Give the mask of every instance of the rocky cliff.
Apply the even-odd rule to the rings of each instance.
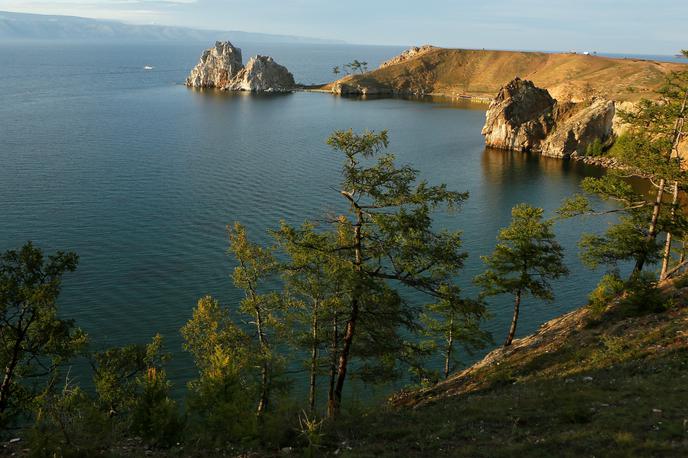
[[[487,111],[485,125],[482,132],[485,137],[487,146],[509,150],[538,152],[546,156],[557,157],[583,156],[597,140],[603,145],[613,139],[613,124],[615,112],[614,102],[598,98],[579,103],[569,102],[560,103],[552,97],[547,90],[536,87],[533,82],[516,78],[501,89]]]
[[[229,42],[217,42],[214,47],[204,51],[199,62],[191,72],[186,81],[187,86],[197,88],[216,88],[221,90],[263,92],[288,92],[294,89],[295,83],[293,76],[285,67],[276,63],[271,57],[263,56],[252,57],[244,68],[241,51]]]

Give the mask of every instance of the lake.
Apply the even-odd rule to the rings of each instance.
[[[241,220],[255,239],[266,240],[265,232],[284,219],[295,224],[341,208],[345,204],[333,188],[339,181],[340,158],[324,144],[333,129],[389,129],[392,150],[401,163],[410,163],[433,183],[446,182],[452,189],[471,192],[462,211],[437,219],[438,226],[464,230],[464,246],[470,256],[460,281],[472,293],[471,278],[483,269],[479,257],[492,251],[499,228],[509,224],[511,207],[523,201],[545,208],[550,214],[566,196],[576,192],[583,177],[602,173],[599,169],[567,161],[485,149],[481,132],[486,106],[391,99],[357,100],[316,93],[265,96],[194,91],[180,85],[208,43],[180,45],[0,45],[0,250],[18,248],[28,239],[50,252],[59,249],[79,252],[79,271],[66,277],[60,301],[63,316],[75,319],[91,336],[94,348],[148,341],[158,331],[166,338],[167,348],[177,356],[168,372],[176,383],[193,376],[178,333],[200,297],[209,293],[228,306],[236,306],[241,296],[229,279],[234,264],[227,255],[226,225]],[[300,83],[317,83],[331,79],[331,68],[355,59],[368,61],[371,68],[402,50],[394,47],[236,44],[244,49],[244,60],[257,53],[270,55],[290,69]],[[603,229],[606,221],[592,219],[562,222],[556,229],[567,254],[571,277],[556,283],[556,300],[552,305],[525,300],[518,335],[530,333],[545,321],[584,304],[600,275],[581,267],[575,246],[582,231]],[[493,318],[485,325],[500,343],[511,318],[511,298],[505,297],[490,301]]]

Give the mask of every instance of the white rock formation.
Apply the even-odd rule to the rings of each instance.
[[[186,85],[190,87],[201,88],[222,88],[228,84],[243,69],[243,65],[241,49],[235,47],[229,42],[216,42],[214,47],[204,51],[200,60],[189,76],[186,81]]]
[[[250,59],[247,64],[226,87],[227,90],[238,91],[267,92],[288,92],[292,90],[295,85],[293,75],[289,72],[287,68],[276,63],[271,57],[259,55]]]
[[[294,89],[295,84],[293,76],[285,67],[278,64],[270,57],[262,56],[257,56],[250,59],[245,68],[242,62],[241,50],[235,47],[229,42],[216,42],[215,47],[205,50],[199,62],[186,80],[186,86],[197,88],[216,88],[222,90],[262,92],[288,92]]]

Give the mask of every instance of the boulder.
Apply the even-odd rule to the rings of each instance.
[[[546,156],[557,157],[583,156],[596,141],[606,144],[614,137],[613,126],[616,109],[614,102],[596,98],[578,103],[569,102],[561,103],[552,98],[547,90],[536,87],[532,82],[516,78],[501,89],[487,111],[485,125],[482,132],[485,137],[487,146],[509,150],[538,152]]]
[[[278,64],[270,57],[264,56],[257,56],[250,59],[245,68],[243,64],[241,50],[235,47],[229,42],[217,42],[214,47],[204,51],[200,61],[187,78],[186,86],[197,88],[216,88],[222,90],[262,92],[290,92],[295,86],[294,77],[285,67]]]
[[[288,92],[294,89],[295,83],[293,75],[289,72],[287,68],[278,64],[270,57],[260,55],[250,59],[247,64],[226,87],[227,90],[240,91],[265,92]]]
[[[243,68],[242,54],[240,49],[235,47],[229,42],[219,42],[218,40],[213,48],[205,50],[199,62],[186,80],[186,85],[190,87],[199,88],[223,88],[232,81]]]

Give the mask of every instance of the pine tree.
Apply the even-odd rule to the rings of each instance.
[[[512,221],[510,226],[501,230],[497,238],[498,243],[493,253],[482,258],[488,269],[476,278],[475,282],[483,288],[482,296],[486,297],[504,294],[514,295],[514,310],[512,322],[504,346],[510,346],[515,335],[522,298],[527,294],[542,300],[552,301],[554,297],[550,281],[568,275],[568,270],[563,263],[563,250],[556,240],[552,229],[553,221],[543,219],[543,210],[526,204],[520,204],[512,209]]]

